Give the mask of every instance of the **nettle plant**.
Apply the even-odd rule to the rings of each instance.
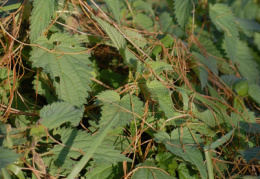
[[[239,176],[260,174],[259,121],[260,90],[259,83],[260,45],[260,13],[259,0],[110,0],[99,1],[89,0],[26,0],[22,2],[1,2],[0,95],[1,104],[0,111],[1,129],[0,166],[3,178],[85,178],[89,179],[122,178],[142,179],[201,178],[234,178]]]

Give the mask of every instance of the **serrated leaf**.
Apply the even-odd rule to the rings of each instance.
[[[5,168],[6,166],[7,165],[12,163],[20,157],[21,155],[14,152],[14,151],[7,149],[3,147],[0,147],[0,168]]]
[[[123,30],[124,34],[130,39],[131,39],[132,42],[139,47],[142,48],[147,45],[147,42],[145,38],[139,33],[133,30],[128,29],[124,29],[126,30]]]
[[[182,144],[180,141],[176,140],[167,140],[169,141],[164,141],[165,144],[167,149],[168,150],[175,155],[176,155],[184,159],[184,160],[189,162],[197,167],[200,173],[202,178],[206,179],[207,177],[207,173],[206,166],[204,166],[204,161],[202,153],[198,147],[196,143],[192,143],[186,144],[188,143]]]
[[[136,10],[146,10],[151,14],[153,15],[151,16],[154,16],[154,12],[151,6],[151,5],[146,2],[142,0],[138,0],[133,2],[133,6],[135,9]]]
[[[238,63],[238,69],[242,76],[247,79],[249,83],[254,83],[257,81],[259,74],[259,72],[257,68],[258,66],[256,62],[254,61],[249,49],[246,43],[240,41],[237,46],[237,57],[234,61]]]
[[[201,89],[205,88],[208,83],[209,74],[207,70],[204,66],[195,66],[193,69],[196,74],[198,77],[200,81],[201,85]]]
[[[203,121],[208,125],[211,127],[214,127],[218,125],[219,122],[220,124],[224,122],[223,119],[219,118],[216,119],[218,120],[217,122],[214,116],[214,115],[211,110],[208,109],[202,112],[198,111],[198,110],[193,103],[192,111],[196,116],[199,119]]]
[[[153,161],[154,160],[146,160],[145,162],[141,164],[139,169],[134,172],[132,177],[130,178],[133,179],[165,179],[173,179],[175,178],[171,176],[166,172],[159,168],[157,168]]]
[[[60,163],[64,162],[66,157],[70,157],[75,159],[82,155],[83,154],[79,151],[87,152],[89,151],[94,142],[96,138],[95,136],[92,136],[86,132],[83,131],[70,128],[62,128],[57,131],[57,132],[61,137],[60,141],[61,140],[63,144],[70,147],[70,148],[59,145],[54,147],[52,151],[52,153],[60,156],[59,161]],[[99,145],[93,152],[93,156],[95,163],[101,164],[104,163],[111,163],[116,164],[116,162],[125,161],[132,161],[124,156],[125,155],[119,154],[122,152],[118,150],[115,150],[113,145],[105,145],[107,146]]]
[[[56,2],[53,0],[43,0],[45,1],[40,0],[36,0],[34,1],[33,2],[33,9],[30,18],[31,23],[30,26],[31,31],[30,32],[30,38],[32,43],[36,43],[37,42],[37,38],[43,33],[46,28],[51,22],[51,18],[54,13],[55,8],[56,6]]]
[[[174,38],[168,34],[166,36],[165,34],[165,38],[164,36],[160,41],[165,48],[168,48],[172,46],[174,42]],[[163,49],[161,45],[156,45],[153,50],[152,52],[154,56],[155,56],[163,50]]]
[[[103,20],[102,19],[97,17],[93,17],[98,23],[102,28],[108,35],[118,50],[120,51],[124,50],[126,46],[126,42],[125,39],[121,33],[114,27],[107,22]]]
[[[114,91],[109,91],[109,90],[99,94],[97,97],[104,105],[102,108],[102,115],[100,123],[100,127],[106,125],[110,118],[116,113],[118,113],[120,117],[120,121],[118,121],[112,126],[120,127],[118,126],[123,126],[130,123],[131,120],[137,115],[142,116],[143,112],[143,104],[137,96],[133,95],[130,96],[129,94],[126,95],[120,99],[120,98],[119,94]]]
[[[231,90],[234,85],[239,79],[239,78],[234,75],[223,75],[220,77],[223,82],[230,88],[231,88]]]
[[[239,82],[237,83],[236,83],[235,87],[235,91],[236,91],[238,95],[242,97],[247,95],[248,93],[248,87],[249,89],[248,82],[245,80],[243,80]]]
[[[107,5],[110,11],[111,11],[115,18],[118,24],[120,24],[120,16],[121,18],[120,11],[120,5],[118,0],[105,0],[105,2]]]
[[[177,19],[179,25],[183,28],[185,27],[183,26],[185,26],[187,22],[189,17],[191,17],[191,12],[193,8],[193,6],[191,0],[174,0],[174,5],[175,15]]]
[[[214,58],[210,56],[207,58],[203,56],[203,55],[196,52],[192,52],[193,55],[198,59],[199,59],[200,62],[212,71],[212,73],[216,74],[217,76],[218,74],[217,63],[215,59],[216,58]]]
[[[67,34],[53,34],[49,40],[44,37],[39,37],[37,42],[43,47],[54,51],[47,51],[44,49],[37,47],[33,48],[30,59],[33,63],[33,67],[42,67],[45,73],[49,73],[54,82],[59,99],[69,102],[76,106],[80,106],[86,103],[86,98],[89,96],[87,91],[91,91],[90,87],[92,74],[91,75],[92,69],[88,54],[82,52],[86,49],[80,46],[76,38]]]
[[[259,156],[260,151],[260,147],[253,147],[255,148],[248,149],[244,151],[240,151],[240,153],[244,159],[248,162],[249,162],[253,159],[257,161],[259,161],[260,159],[260,154]]]
[[[115,178],[119,178],[124,174],[123,171],[122,167],[121,167],[118,165],[117,165],[102,164],[97,166],[89,172],[88,171],[85,175],[86,179],[98,179]]]
[[[164,112],[166,117],[169,118],[173,117],[175,115],[175,111],[173,107],[173,103],[171,98],[171,94],[169,90],[169,89],[166,88],[161,82],[154,80],[147,85],[150,91],[154,94],[155,94],[158,99],[159,104],[161,108],[162,108]]]
[[[115,113],[108,121],[106,126],[102,126],[100,129],[98,134],[94,136],[88,149],[84,155],[76,165],[73,169],[71,173],[69,174],[67,178],[70,179],[74,179],[78,174],[84,167],[88,162],[98,148],[101,144],[104,139],[109,132],[115,123],[116,124],[119,120],[119,113]],[[120,159],[128,161],[130,161],[130,159],[125,158],[121,155]],[[120,110],[119,107],[118,110]]]
[[[260,89],[259,85],[255,84],[251,84],[249,85],[249,89],[248,93],[250,97],[260,105]]]
[[[190,172],[188,168],[185,164],[186,163],[180,163],[180,165],[179,165],[177,170],[179,175],[179,179],[195,179],[198,177],[194,176],[191,176]]]
[[[165,32],[172,32],[172,28],[171,28],[173,24],[173,19],[169,13],[168,12],[164,12],[160,14],[159,19],[162,27],[162,31]]]
[[[142,13],[139,13],[134,16],[134,20],[135,24],[141,27],[146,30],[150,31],[154,31],[154,23],[152,19],[148,16]]]
[[[254,42],[256,45],[259,51],[260,51],[260,33],[255,33],[254,36]]]
[[[66,122],[70,122],[71,124],[75,126],[79,123],[81,119],[83,114],[84,109],[82,106],[80,109],[76,109],[74,106],[67,102],[55,102],[57,103],[53,103],[50,105],[45,106],[41,109],[40,114],[41,120],[42,118],[41,124],[48,128],[50,130],[55,128]]]
[[[167,63],[160,61],[154,62],[156,61],[150,61],[147,63],[151,66],[149,67],[152,68],[157,75],[160,75],[161,72],[165,70],[169,70],[173,71],[173,69],[171,65]]]
[[[35,78],[32,83],[34,85],[33,88],[37,93],[38,94],[43,96],[47,98],[46,99],[48,103],[49,104],[50,104],[55,101],[57,100],[57,96],[56,96],[52,93],[52,89],[49,86],[45,80],[45,79],[42,74],[41,74],[38,79],[37,81],[37,76],[35,76]]]
[[[225,43],[227,48],[227,53],[229,57],[231,60],[235,60],[236,58],[236,54],[237,48],[236,50],[238,38],[238,30],[235,23],[235,17],[232,12],[232,11],[227,5],[223,4],[213,4],[215,5],[210,5],[210,10],[209,14],[212,21],[219,31],[224,32],[225,39]]]

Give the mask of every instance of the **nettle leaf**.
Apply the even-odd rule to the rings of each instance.
[[[50,105],[45,106],[41,109],[40,114],[41,120],[42,118],[41,124],[45,126],[50,130],[60,126],[62,124],[66,122],[70,122],[71,124],[75,126],[78,125],[82,117],[84,109],[84,107],[79,108],[81,109],[76,109],[74,106],[67,102],[55,102],[57,103],[53,103]]]
[[[182,137],[181,135],[177,135],[173,140],[168,140],[164,141],[164,143],[166,146],[167,150],[168,150],[175,155],[184,159],[184,160],[189,162],[197,167],[201,175],[201,177],[206,179],[207,177],[207,172],[205,164],[204,166],[204,161],[202,153],[198,147],[199,146],[195,143],[191,143],[191,140],[194,140],[190,138],[183,139],[183,143],[180,139]]]
[[[47,98],[46,99],[48,103],[49,104],[50,104],[55,101],[57,101],[57,96],[54,95],[44,76],[42,72],[39,76],[38,80],[36,75],[32,83],[33,84],[33,88],[37,93],[38,94],[43,96]]]
[[[157,75],[160,75],[161,72],[165,70],[172,70],[173,72],[173,69],[171,65],[167,63],[160,61],[150,61],[147,63],[151,66],[149,67],[152,68]]]
[[[225,40],[225,44],[227,48],[227,53],[229,57],[231,60],[235,60],[236,58],[237,47],[238,37],[238,31],[237,27],[235,23],[235,17],[231,9],[227,5],[223,4],[213,4],[215,5],[210,5],[210,10],[209,14],[212,21],[217,28],[220,32],[224,32]]]
[[[141,167],[134,172],[132,177],[130,178],[133,179],[144,179],[142,178],[151,179],[174,179],[174,177],[170,176],[167,172],[159,168],[155,165],[154,160],[146,160],[145,162],[139,165]]]
[[[215,59],[216,58],[210,57],[212,56],[207,57],[207,58],[203,56],[203,55],[196,52],[192,52],[193,55],[198,59],[199,59],[200,62],[211,70],[212,72],[213,73],[217,75],[218,75],[218,72],[217,63]]]
[[[12,163],[20,157],[21,155],[16,153],[13,151],[5,148],[1,146],[0,149],[0,168],[5,168],[6,166],[7,165]]]
[[[256,45],[259,51],[260,51],[260,33],[255,33],[254,36],[254,42]]]
[[[167,88],[160,82],[156,80],[154,80],[147,85],[149,89],[158,99],[158,101],[160,106],[164,112],[166,117],[169,118],[173,117],[175,115],[175,111],[173,107],[174,106],[172,101],[171,94],[168,88]]]
[[[255,148],[248,149],[244,151],[240,151],[241,154],[244,159],[248,162],[250,162],[253,158],[255,161],[259,161],[260,159],[259,152],[260,154],[260,147],[253,147]]]
[[[119,23],[120,25],[120,20],[121,16],[120,11],[120,7],[119,0],[105,0],[105,2],[107,5],[110,11],[111,11],[115,18],[118,24]]]
[[[162,138],[160,140],[166,145],[166,149],[170,151],[173,154],[184,159],[185,161],[189,162],[197,167],[202,177],[203,178],[207,178],[207,172],[205,164],[204,166],[204,161],[202,153],[200,150],[197,142],[203,142],[203,139],[201,139],[201,135],[189,130],[190,129],[186,127],[182,128],[179,128],[172,131],[170,140],[167,136],[164,140],[162,135],[158,135]]]
[[[124,34],[136,45],[141,48],[142,48],[147,45],[147,41],[146,40],[141,34],[136,31],[128,29],[124,29],[126,30],[123,30]]]
[[[91,136],[90,134],[85,131],[79,130],[74,129],[76,128],[61,128],[56,131],[56,134],[59,134],[61,137],[60,141],[61,140],[63,144],[70,147],[70,148],[60,145],[55,146],[52,150],[52,154],[53,153],[60,156],[59,162],[60,164],[65,162],[66,157],[70,157],[75,159],[81,156],[83,154],[79,151],[88,152],[93,144],[96,140],[97,139],[95,136]],[[116,151],[114,146],[109,145],[103,146],[101,145],[96,147],[95,151],[93,152],[93,156],[95,163],[101,164],[106,163],[110,163],[115,164],[118,162],[126,161],[130,161],[132,160],[126,158],[124,155],[120,154],[122,152],[117,150]]]
[[[173,19],[169,13],[167,12],[162,12],[159,17],[160,23],[161,23],[162,31],[165,32],[172,32],[172,28],[171,28],[173,25]]]
[[[258,67],[257,63],[253,60],[253,57],[251,53],[250,54],[250,50],[245,42],[243,42],[239,41],[237,48],[237,57],[235,61],[236,62],[238,63],[238,70],[241,74],[243,77],[247,79],[249,83],[255,83],[257,80],[259,76],[259,72],[257,68]]]
[[[89,59],[90,56],[84,52],[85,48],[80,47],[76,38],[67,34],[53,34],[50,39],[48,39],[42,36],[38,38],[38,42],[41,46],[52,51],[47,51],[39,47],[33,48],[30,59],[33,63],[33,67],[42,67],[45,73],[49,73],[54,82],[59,99],[69,102],[76,106],[80,106],[86,103],[86,98],[89,96],[87,91],[91,91],[90,86],[91,82],[92,72],[91,62]]]
[[[95,19],[102,28],[108,35],[111,39],[114,44],[119,51],[120,51],[124,50],[126,46],[126,42],[125,39],[121,33],[114,27],[107,22],[103,20],[100,18],[94,16],[93,18]]]
[[[204,122],[208,125],[213,128],[218,125],[218,123],[220,124],[224,122],[222,118],[221,118],[217,115],[216,114],[217,119],[216,120],[212,111],[208,109],[204,111],[200,112],[193,103],[192,111],[196,116],[198,119]]]
[[[141,27],[146,30],[150,31],[154,31],[154,23],[152,19],[148,16],[142,13],[138,13],[134,16],[134,20],[135,24]]]
[[[255,84],[250,84],[249,86],[248,93],[250,97],[260,105],[260,94],[259,96],[260,92],[260,88],[259,85]]]
[[[97,97],[103,104],[102,111],[102,115],[100,123],[100,126],[105,126],[109,120],[115,113],[119,113],[120,119],[120,121],[119,121],[112,126],[120,127],[118,126],[123,126],[130,123],[130,122],[134,117],[138,119],[137,115],[141,117],[144,111],[143,110],[143,104],[137,96],[128,94],[124,96],[120,99],[120,98],[119,94],[114,91],[109,91],[109,90],[99,94]]]
[[[154,12],[151,6],[151,5],[146,2],[142,0],[138,0],[133,2],[133,6],[135,9],[136,10],[147,10],[154,18],[154,15],[155,17]]]
[[[179,25],[183,28],[184,28],[186,23],[187,23],[189,17],[191,17],[191,12],[193,8],[193,5],[191,0],[174,0],[174,8],[176,17]]]
[[[85,174],[86,179],[97,179],[114,178],[119,178],[124,175],[123,170],[123,168],[121,166],[117,165],[102,164],[95,167]]]
[[[30,18],[30,23],[31,21],[30,27],[31,31],[30,32],[30,38],[32,43],[36,43],[37,42],[37,38],[43,33],[46,28],[51,22],[51,17],[53,16],[55,9],[55,8],[57,5],[56,1],[54,0],[46,0],[42,1],[40,0],[36,0],[34,1],[33,2],[33,9]]]
[[[201,85],[201,89],[205,88],[208,83],[209,74],[207,70],[204,66],[195,66],[193,69],[195,73],[198,77],[200,81]]]

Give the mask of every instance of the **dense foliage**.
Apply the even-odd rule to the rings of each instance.
[[[0,131],[1,135],[0,160],[1,175],[5,178],[63,178],[110,179],[115,178],[152,179],[229,178],[260,175],[260,146],[259,142],[260,126],[259,114],[260,100],[260,84],[259,80],[260,62],[260,0],[254,0],[76,0],[17,0],[12,3],[5,1],[0,2],[1,27],[0,32]]]

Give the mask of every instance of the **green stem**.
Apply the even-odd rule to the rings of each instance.
[[[99,135],[96,139],[92,146],[91,145],[89,149],[86,153],[76,165],[68,176],[67,179],[75,179],[80,172],[88,162],[89,160],[95,152],[97,148],[102,142],[104,138],[105,138],[107,134],[115,123],[119,118],[119,114],[120,113],[116,112],[109,123],[108,124],[105,128],[100,129],[101,133]]]
[[[208,170],[209,179],[214,179],[213,166],[212,162],[211,151],[207,149],[204,150],[205,152],[206,161]]]

